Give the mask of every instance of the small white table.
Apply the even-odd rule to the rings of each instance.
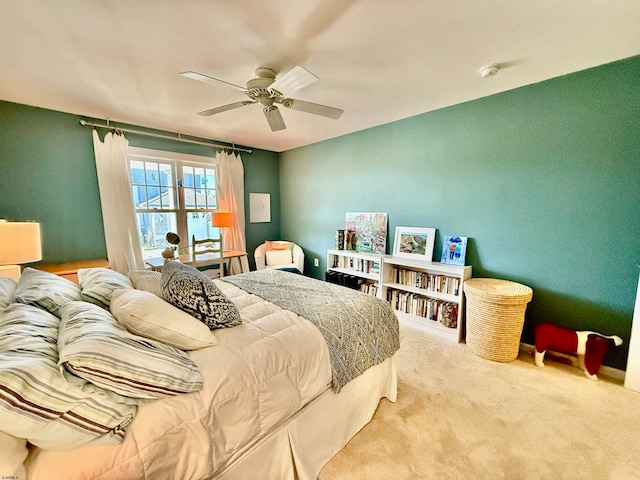
[[[242,262],[242,257],[247,257],[247,252],[232,250],[224,250],[223,255],[223,260],[228,267],[228,262],[235,258],[239,258],[242,271],[244,273],[249,269],[244,265],[248,265],[248,261]],[[220,262],[220,258],[211,254],[205,254],[200,256],[199,254],[197,262],[198,266],[204,266],[216,264]],[[160,271],[166,259],[162,257],[152,257],[144,260],[155,271]],[[191,265],[192,263],[192,258],[191,253],[183,253],[178,256],[177,260],[184,264]]]

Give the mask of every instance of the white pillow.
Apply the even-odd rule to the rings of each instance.
[[[161,273],[156,271],[146,270],[129,270],[128,275],[133,284],[134,288],[150,292],[159,297],[162,298],[161,278]]]
[[[218,345],[217,339],[212,331],[203,323],[150,292],[139,290],[123,290],[114,291],[111,301],[111,312],[118,322],[133,333],[162,342],[183,350],[193,350]]]
[[[288,249],[284,250],[274,250],[266,252],[266,265],[288,265],[293,262],[292,258],[292,254],[291,250]]]

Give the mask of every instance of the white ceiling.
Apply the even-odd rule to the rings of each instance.
[[[72,113],[225,141],[279,152],[628,57],[640,54],[640,1],[634,0],[247,0],[0,0],[0,99]],[[341,119],[334,120],[280,107],[287,129],[272,133],[258,104],[208,117],[197,116],[196,112],[247,98],[235,90],[179,77],[178,73],[190,70],[243,86],[258,66],[269,66],[281,74],[300,64],[320,78],[318,82],[290,95],[295,98],[344,109]],[[477,69],[493,62],[503,66],[495,77],[481,78]]]

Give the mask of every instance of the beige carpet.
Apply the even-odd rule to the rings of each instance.
[[[620,383],[602,378],[596,382],[587,379],[579,369],[547,358],[544,369],[534,366],[532,354],[522,353],[516,361],[509,363],[492,362],[476,356],[463,344],[457,345],[403,325],[401,329],[401,348],[397,355],[398,375],[398,401],[394,404],[383,398],[373,419],[320,471],[319,480],[435,479],[563,479],[617,480],[640,479],[640,394],[626,389]]]

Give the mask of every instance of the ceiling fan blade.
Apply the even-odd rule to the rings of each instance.
[[[314,83],[318,81],[318,77],[313,74],[301,66],[297,66],[275,80],[269,87],[270,90],[274,90],[282,95],[286,95]]]
[[[322,116],[333,119],[339,119],[344,110],[328,106],[305,101],[293,99],[283,99],[282,105],[289,108],[313,114]]]
[[[272,131],[277,131],[286,129],[283,119],[279,110],[276,106],[271,106],[267,107],[264,107],[263,111],[267,120]]]
[[[237,108],[252,104],[257,102],[251,101],[241,101],[217,107],[200,112],[196,114],[204,116],[209,116],[220,113]]]
[[[245,87],[240,86],[221,80],[191,71],[187,71],[185,72],[181,72],[179,75],[187,78],[199,81],[216,85],[221,85],[232,88],[239,91],[243,92],[247,91]]]

